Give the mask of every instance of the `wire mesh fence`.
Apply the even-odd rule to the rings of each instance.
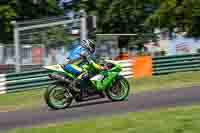
[[[20,66],[27,65],[37,65],[41,66],[44,65],[48,65],[60,63],[63,63],[67,52],[67,50],[71,44],[75,41],[79,41],[80,39],[80,19],[76,19],[74,18],[69,20],[68,18],[64,17],[55,17],[53,18],[48,18],[30,21],[22,22],[17,22],[15,25],[15,30],[14,34],[15,38],[15,46],[15,59],[16,71],[22,71]]]
[[[44,65],[59,64],[63,63],[66,56],[68,50],[72,44],[79,42],[80,38],[80,18],[76,18],[58,17],[51,18],[46,18],[33,20],[29,21],[19,22],[14,22],[14,44],[0,44],[0,73],[5,73],[9,72],[22,71],[30,70],[35,68],[36,69]]]

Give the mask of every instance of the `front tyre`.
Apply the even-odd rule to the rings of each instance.
[[[113,101],[122,101],[126,99],[128,97],[130,89],[130,86],[128,82],[123,76],[119,76],[113,83],[111,88],[109,88],[106,90],[106,94],[110,100],[111,99]]]
[[[49,86],[45,92],[44,96],[46,104],[52,109],[58,110],[59,109],[64,109],[70,106],[72,102],[73,99],[69,91],[68,91],[63,87],[65,86],[59,85],[51,85],[53,86]]]

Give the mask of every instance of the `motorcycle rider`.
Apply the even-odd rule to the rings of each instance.
[[[85,72],[82,67],[84,64],[88,63],[94,67],[95,69],[100,70],[106,70],[107,68],[96,63],[92,58],[95,52],[95,44],[93,40],[87,39],[88,40],[84,40],[79,46],[72,50],[72,51],[69,55],[67,59],[69,60],[68,64],[64,65],[64,70],[69,72],[78,77],[76,82],[75,83],[76,85],[78,81],[80,83],[81,80],[87,80],[89,76],[88,77],[88,72]],[[75,91],[80,91],[75,86]]]

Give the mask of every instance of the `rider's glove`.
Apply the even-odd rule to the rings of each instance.
[[[108,70],[108,67],[106,66],[102,66],[102,70],[105,70],[103,71]]]

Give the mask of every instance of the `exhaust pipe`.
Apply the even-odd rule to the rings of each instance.
[[[50,78],[54,80],[58,80],[58,81],[70,83],[71,81],[63,76],[62,75],[54,74],[50,74],[48,75],[49,77]]]

